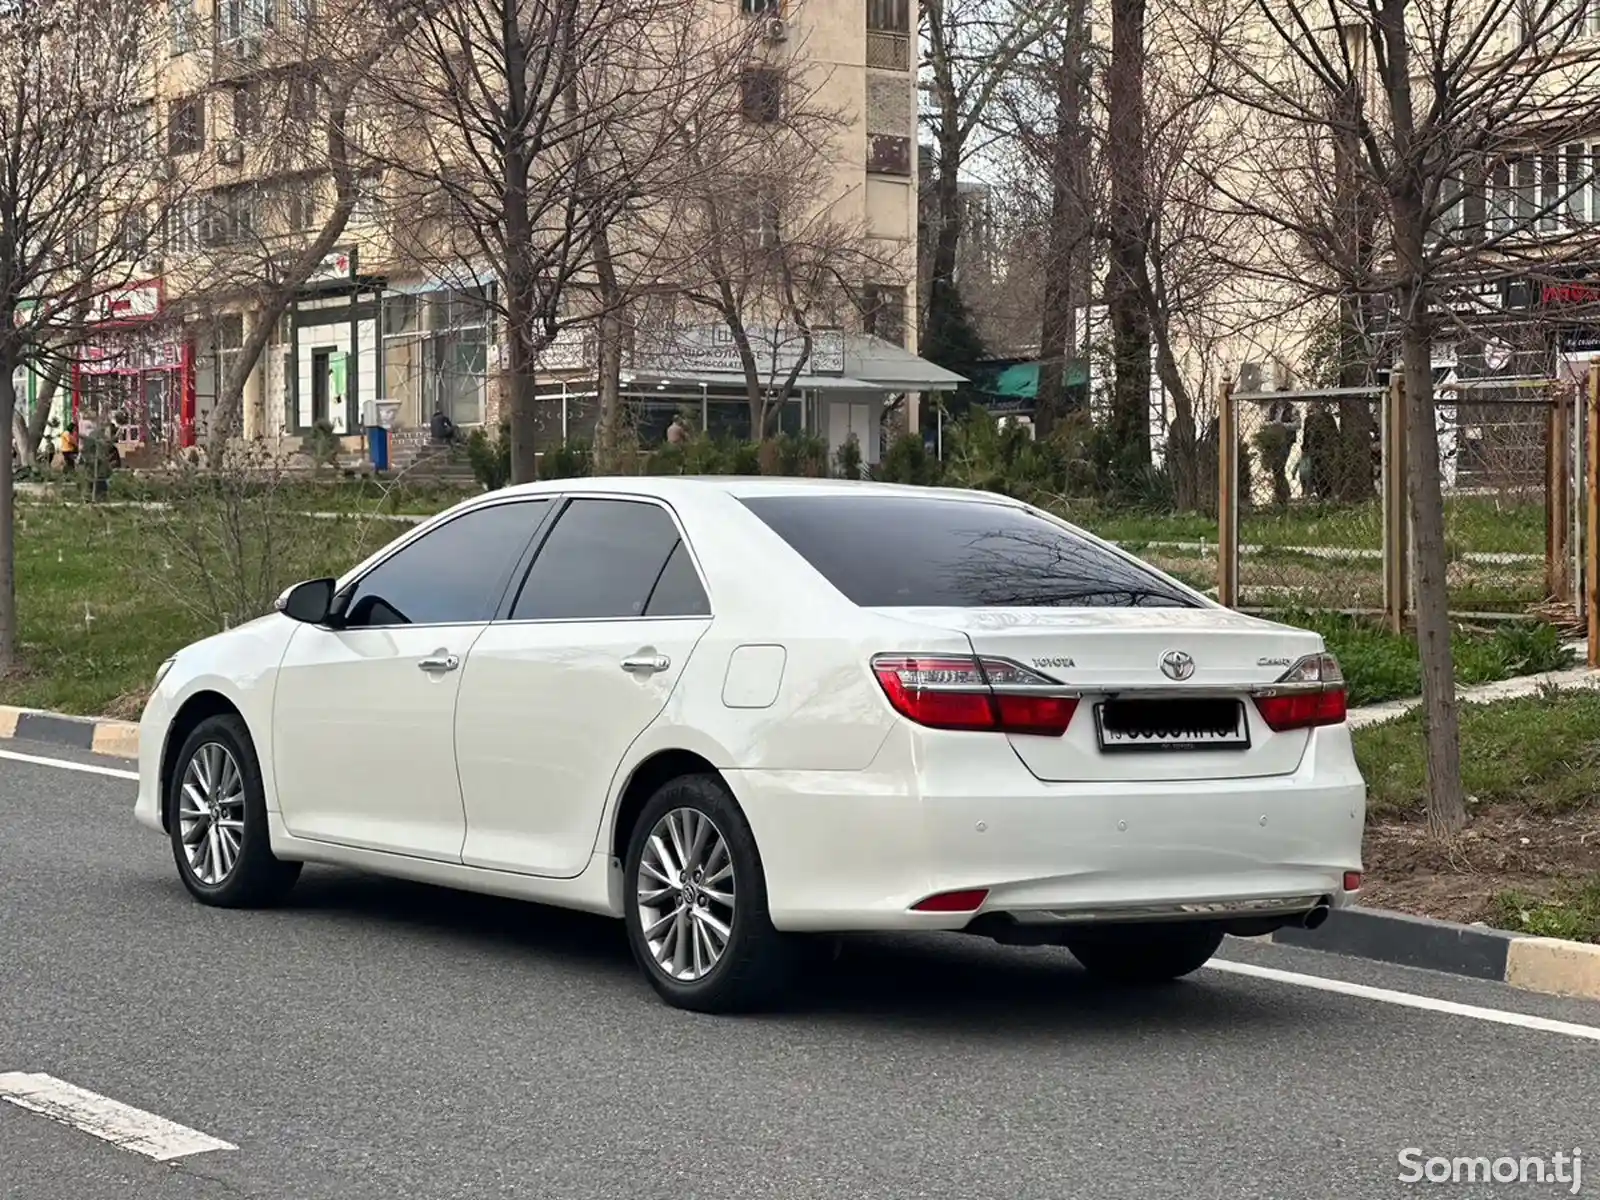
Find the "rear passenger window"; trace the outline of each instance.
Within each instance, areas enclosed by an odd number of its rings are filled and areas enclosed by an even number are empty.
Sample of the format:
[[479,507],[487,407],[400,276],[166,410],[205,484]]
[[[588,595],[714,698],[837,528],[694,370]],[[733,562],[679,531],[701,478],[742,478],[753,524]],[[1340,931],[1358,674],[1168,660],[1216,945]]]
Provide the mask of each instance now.
[[575,499],[562,512],[531,567],[511,614],[513,620],[642,618],[679,542],[677,527],[665,510],[653,503],[607,499]]
[[710,614],[709,602],[702,587],[686,545],[680,539],[669,558],[647,604],[645,615],[652,617],[690,616],[706,616]]

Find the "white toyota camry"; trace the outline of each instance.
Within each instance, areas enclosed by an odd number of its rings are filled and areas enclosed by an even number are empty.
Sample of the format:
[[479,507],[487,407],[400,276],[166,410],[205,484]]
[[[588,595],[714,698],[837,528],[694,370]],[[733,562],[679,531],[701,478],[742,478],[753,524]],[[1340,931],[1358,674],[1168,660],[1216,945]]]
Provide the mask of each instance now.
[[790,479],[625,478],[541,483],[475,497],[408,533],[340,578],[305,582],[287,591],[272,615],[187,647],[163,666],[142,720],[138,820],[168,835],[182,882],[204,904],[248,907],[280,900],[307,861],[333,864],[618,916],[644,972],[667,1002],[708,1012],[743,1009],[774,1000],[819,938],[848,931],[959,930],[1016,943],[1065,945],[1089,971],[1126,984],[1172,979],[1204,965],[1226,933],[1258,934],[1291,922],[1315,925],[1359,890],[1365,790],[1352,754],[1341,671],[1317,635],[1235,613],[1085,532],[1005,497],[961,491]]

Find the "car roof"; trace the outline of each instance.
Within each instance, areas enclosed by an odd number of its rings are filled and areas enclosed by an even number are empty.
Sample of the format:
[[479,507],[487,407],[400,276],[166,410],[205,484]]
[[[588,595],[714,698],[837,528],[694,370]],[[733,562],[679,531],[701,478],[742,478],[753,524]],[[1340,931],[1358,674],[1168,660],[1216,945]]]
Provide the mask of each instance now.
[[773,496],[859,496],[863,495],[931,497],[972,502],[1014,505],[1007,497],[968,489],[824,478],[748,476],[607,476],[549,480],[514,486],[494,494],[499,495],[599,492],[636,494],[668,500],[713,491],[739,498]]

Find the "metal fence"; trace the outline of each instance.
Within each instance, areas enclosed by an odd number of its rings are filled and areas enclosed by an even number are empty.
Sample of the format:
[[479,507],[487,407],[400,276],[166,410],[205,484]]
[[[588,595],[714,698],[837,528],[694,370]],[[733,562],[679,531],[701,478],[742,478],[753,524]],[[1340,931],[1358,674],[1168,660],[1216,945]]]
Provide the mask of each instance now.
[[[1219,454],[1218,596],[1228,605],[1253,610],[1330,610],[1384,615],[1391,627],[1402,627],[1414,602],[1401,379],[1386,386],[1227,394],[1224,404]],[[1538,378],[1455,381],[1435,387],[1435,409],[1445,498],[1447,577],[1452,613],[1488,617],[1579,607],[1576,494],[1584,475],[1584,439],[1575,433],[1584,418],[1579,386],[1572,381]]]

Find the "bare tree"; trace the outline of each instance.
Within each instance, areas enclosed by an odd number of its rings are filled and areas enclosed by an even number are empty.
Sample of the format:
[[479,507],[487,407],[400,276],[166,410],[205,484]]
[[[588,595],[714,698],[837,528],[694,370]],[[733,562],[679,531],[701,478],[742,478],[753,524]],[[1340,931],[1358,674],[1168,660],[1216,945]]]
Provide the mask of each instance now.
[[639,214],[648,210],[707,83],[724,72],[726,56],[710,50],[749,36],[743,28],[712,20],[700,0],[444,0],[411,29],[385,78],[389,95],[418,115],[417,129],[385,165],[398,195],[424,217],[411,232],[408,253],[438,272],[476,279],[487,271],[499,281],[491,303],[509,349],[501,374],[510,431],[513,482],[536,477],[537,361],[564,328],[589,321],[618,304],[628,279],[646,276],[662,231]]
[[[159,211],[148,166],[153,131],[147,106],[138,103],[152,91],[156,10],[141,0],[12,0],[0,12],[0,291],[0,429],[14,430],[16,407],[15,375],[22,367],[57,372],[61,361],[86,335],[86,327],[103,297],[127,283],[144,253],[149,214]],[[18,635],[15,578],[13,455],[0,456],[0,675],[17,666]]]
[[[838,190],[845,112],[821,100],[830,82],[819,68],[806,73],[770,60],[747,65],[708,101],[682,139],[680,160],[686,169],[675,191],[679,295],[721,323],[745,384],[752,439],[765,440],[773,431],[773,421],[801,375],[813,369],[819,331],[827,327],[836,336],[857,306],[863,279],[891,277],[895,266],[880,260],[859,222],[839,216],[836,207],[849,198]],[[667,357],[681,322],[669,317],[660,327],[672,332],[657,352]],[[648,343],[648,330],[640,330],[640,343]]]
[[360,204],[378,200],[377,141],[395,134],[401,114],[381,109],[371,81],[374,71],[419,15],[411,4],[388,5],[369,0],[233,0],[219,7],[214,45],[205,51],[216,87],[176,102],[169,117],[169,152],[204,164],[206,190],[172,212],[164,237],[169,279],[180,281],[174,299],[190,311],[210,315],[232,306],[250,314],[221,379],[206,435],[208,460],[220,467],[229,441],[242,431],[245,389],[283,314],[348,232]]
[[[1193,38],[1222,48],[1213,86],[1231,101],[1240,154],[1212,180],[1231,213],[1260,230],[1259,251],[1245,264],[1260,284],[1341,300],[1368,298],[1388,311],[1387,339],[1403,376],[1416,617],[1423,678],[1429,823],[1440,836],[1451,837],[1465,824],[1447,592],[1443,503],[1432,350],[1439,336],[1482,337],[1479,294],[1511,279],[1558,275],[1590,237],[1596,213],[1583,203],[1593,183],[1593,162],[1566,149],[1600,129],[1600,45],[1587,38],[1587,7],[1555,0],[1244,0],[1218,30],[1196,21]],[[1372,254],[1351,254],[1351,223],[1340,214],[1353,192],[1371,197]],[[1540,329],[1526,357],[1547,365],[1551,352]]]
[[927,298],[920,341],[927,352],[939,357],[942,347],[960,342],[965,312],[957,279],[958,254],[962,233],[961,171],[984,147],[991,106],[1017,69],[1019,60],[1065,22],[1071,30],[1072,0],[929,0],[921,5],[923,121],[933,140],[935,230],[932,235]]

